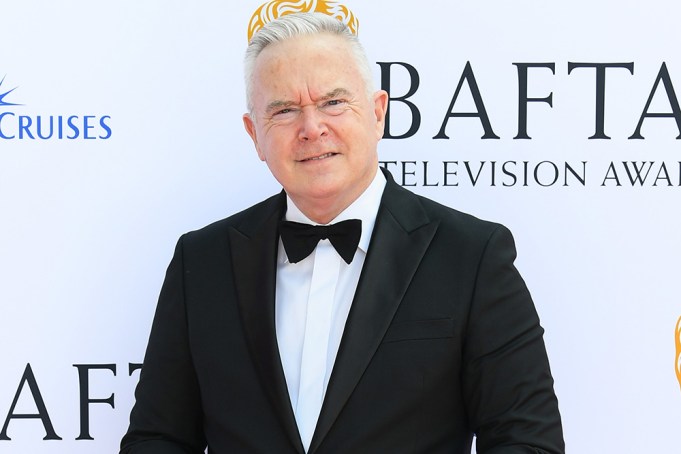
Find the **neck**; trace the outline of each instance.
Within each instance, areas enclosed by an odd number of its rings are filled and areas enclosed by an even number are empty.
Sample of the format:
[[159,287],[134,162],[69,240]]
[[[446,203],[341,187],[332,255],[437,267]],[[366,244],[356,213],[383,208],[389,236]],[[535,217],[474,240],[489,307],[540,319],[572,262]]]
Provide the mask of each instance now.
[[321,224],[328,224],[353,203],[364,193],[374,180],[377,169],[371,175],[367,182],[351,191],[346,191],[343,195],[335,194],[325,197],[317,198],[305,197],[301,197],[290,193],[289,196],[296,206],[307,218],[316,223]]
[[308,218],[312,221],[319,224],[328,224],[340,214],[344,210],[354,202],[357,197],[347,202],[334,199],[327,201],[322,201],[316,200],[311,202],[307,200],[301,200],[298,198],[291,197],[291,198],[300,211]]

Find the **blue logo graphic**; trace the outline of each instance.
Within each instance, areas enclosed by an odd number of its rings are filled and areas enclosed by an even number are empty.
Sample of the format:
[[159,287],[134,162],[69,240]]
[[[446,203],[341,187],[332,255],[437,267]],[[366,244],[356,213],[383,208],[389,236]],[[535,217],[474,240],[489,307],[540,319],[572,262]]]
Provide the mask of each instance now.
[[5,101],[4,98],[9,94],[14,91],[17,87],[11,89],[3,93],[2,90],[2,85],[5,79],[6,75],[5,74],[0,82],[0,106],[17,106],[22,104],[18,104]]
[[37,114],[30,112],[16,112],[12,109],[6,109],[5,107],[25,105],[5,100],[17,87],[9,89],[3,86],[6,75],[0,81],[0,141],[11,140],[48,140],[52,139],[61,140],[96,140],[107,140],[112,136],[111,115],[84,115],[80,113],[76,115],[65,115]]

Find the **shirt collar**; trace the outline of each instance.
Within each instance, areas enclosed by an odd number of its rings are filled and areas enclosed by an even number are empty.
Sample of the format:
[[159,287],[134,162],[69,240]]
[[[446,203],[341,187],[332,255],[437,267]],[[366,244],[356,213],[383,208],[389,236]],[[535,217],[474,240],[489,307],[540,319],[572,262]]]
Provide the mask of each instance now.
[[[331,224],[349,219],[360,219],[362,222],[362,231],[358,247],[362,252],[367,253],[369,244],[375,223],[382,196],[386,183],[386,178],[378,168],[376,174],[367,189],[349,206],[330,222]],[[316,225],[320,225],[312,221],[303,213],[298,208],[287,194],[287,208],[285,216],[285,220]]]

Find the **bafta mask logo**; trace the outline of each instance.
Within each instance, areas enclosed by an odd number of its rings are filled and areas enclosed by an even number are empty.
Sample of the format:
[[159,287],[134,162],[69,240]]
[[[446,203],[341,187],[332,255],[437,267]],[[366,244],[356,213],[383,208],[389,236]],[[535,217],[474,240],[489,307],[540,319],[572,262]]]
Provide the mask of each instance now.
[[681,316],[677,322],[675,332],[676,357],[675,364],[675,369],[677,378],[681,387]]
[[282,16],[293,13],[308,12],[315,12],[322,13],[335,18],[347,25],[350,30],[353,34],[357,35],[359,26],[359,21],[351,11],[345,6],[336,1],[316,0],[301,0],[297,1],[289,0],[274,0],[264,4],[257,9],[250,20],[248,28],[248,41],[250,41],[254,34],[266,24]]

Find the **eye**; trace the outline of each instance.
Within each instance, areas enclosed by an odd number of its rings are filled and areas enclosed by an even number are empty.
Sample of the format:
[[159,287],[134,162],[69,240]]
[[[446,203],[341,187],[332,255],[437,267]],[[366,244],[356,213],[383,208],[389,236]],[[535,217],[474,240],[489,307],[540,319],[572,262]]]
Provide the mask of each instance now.
[[346,110],[347,104],[347,100],[343,99],[331,99],[322,104],[321,109],[325,112],[332,115],[338,115],[342,113]]
[[298,111],[298,109],[291,107],[285,107],[278,110],[273,111],[271,115],[271,120],[282,121],[289,120],[294,118]]

